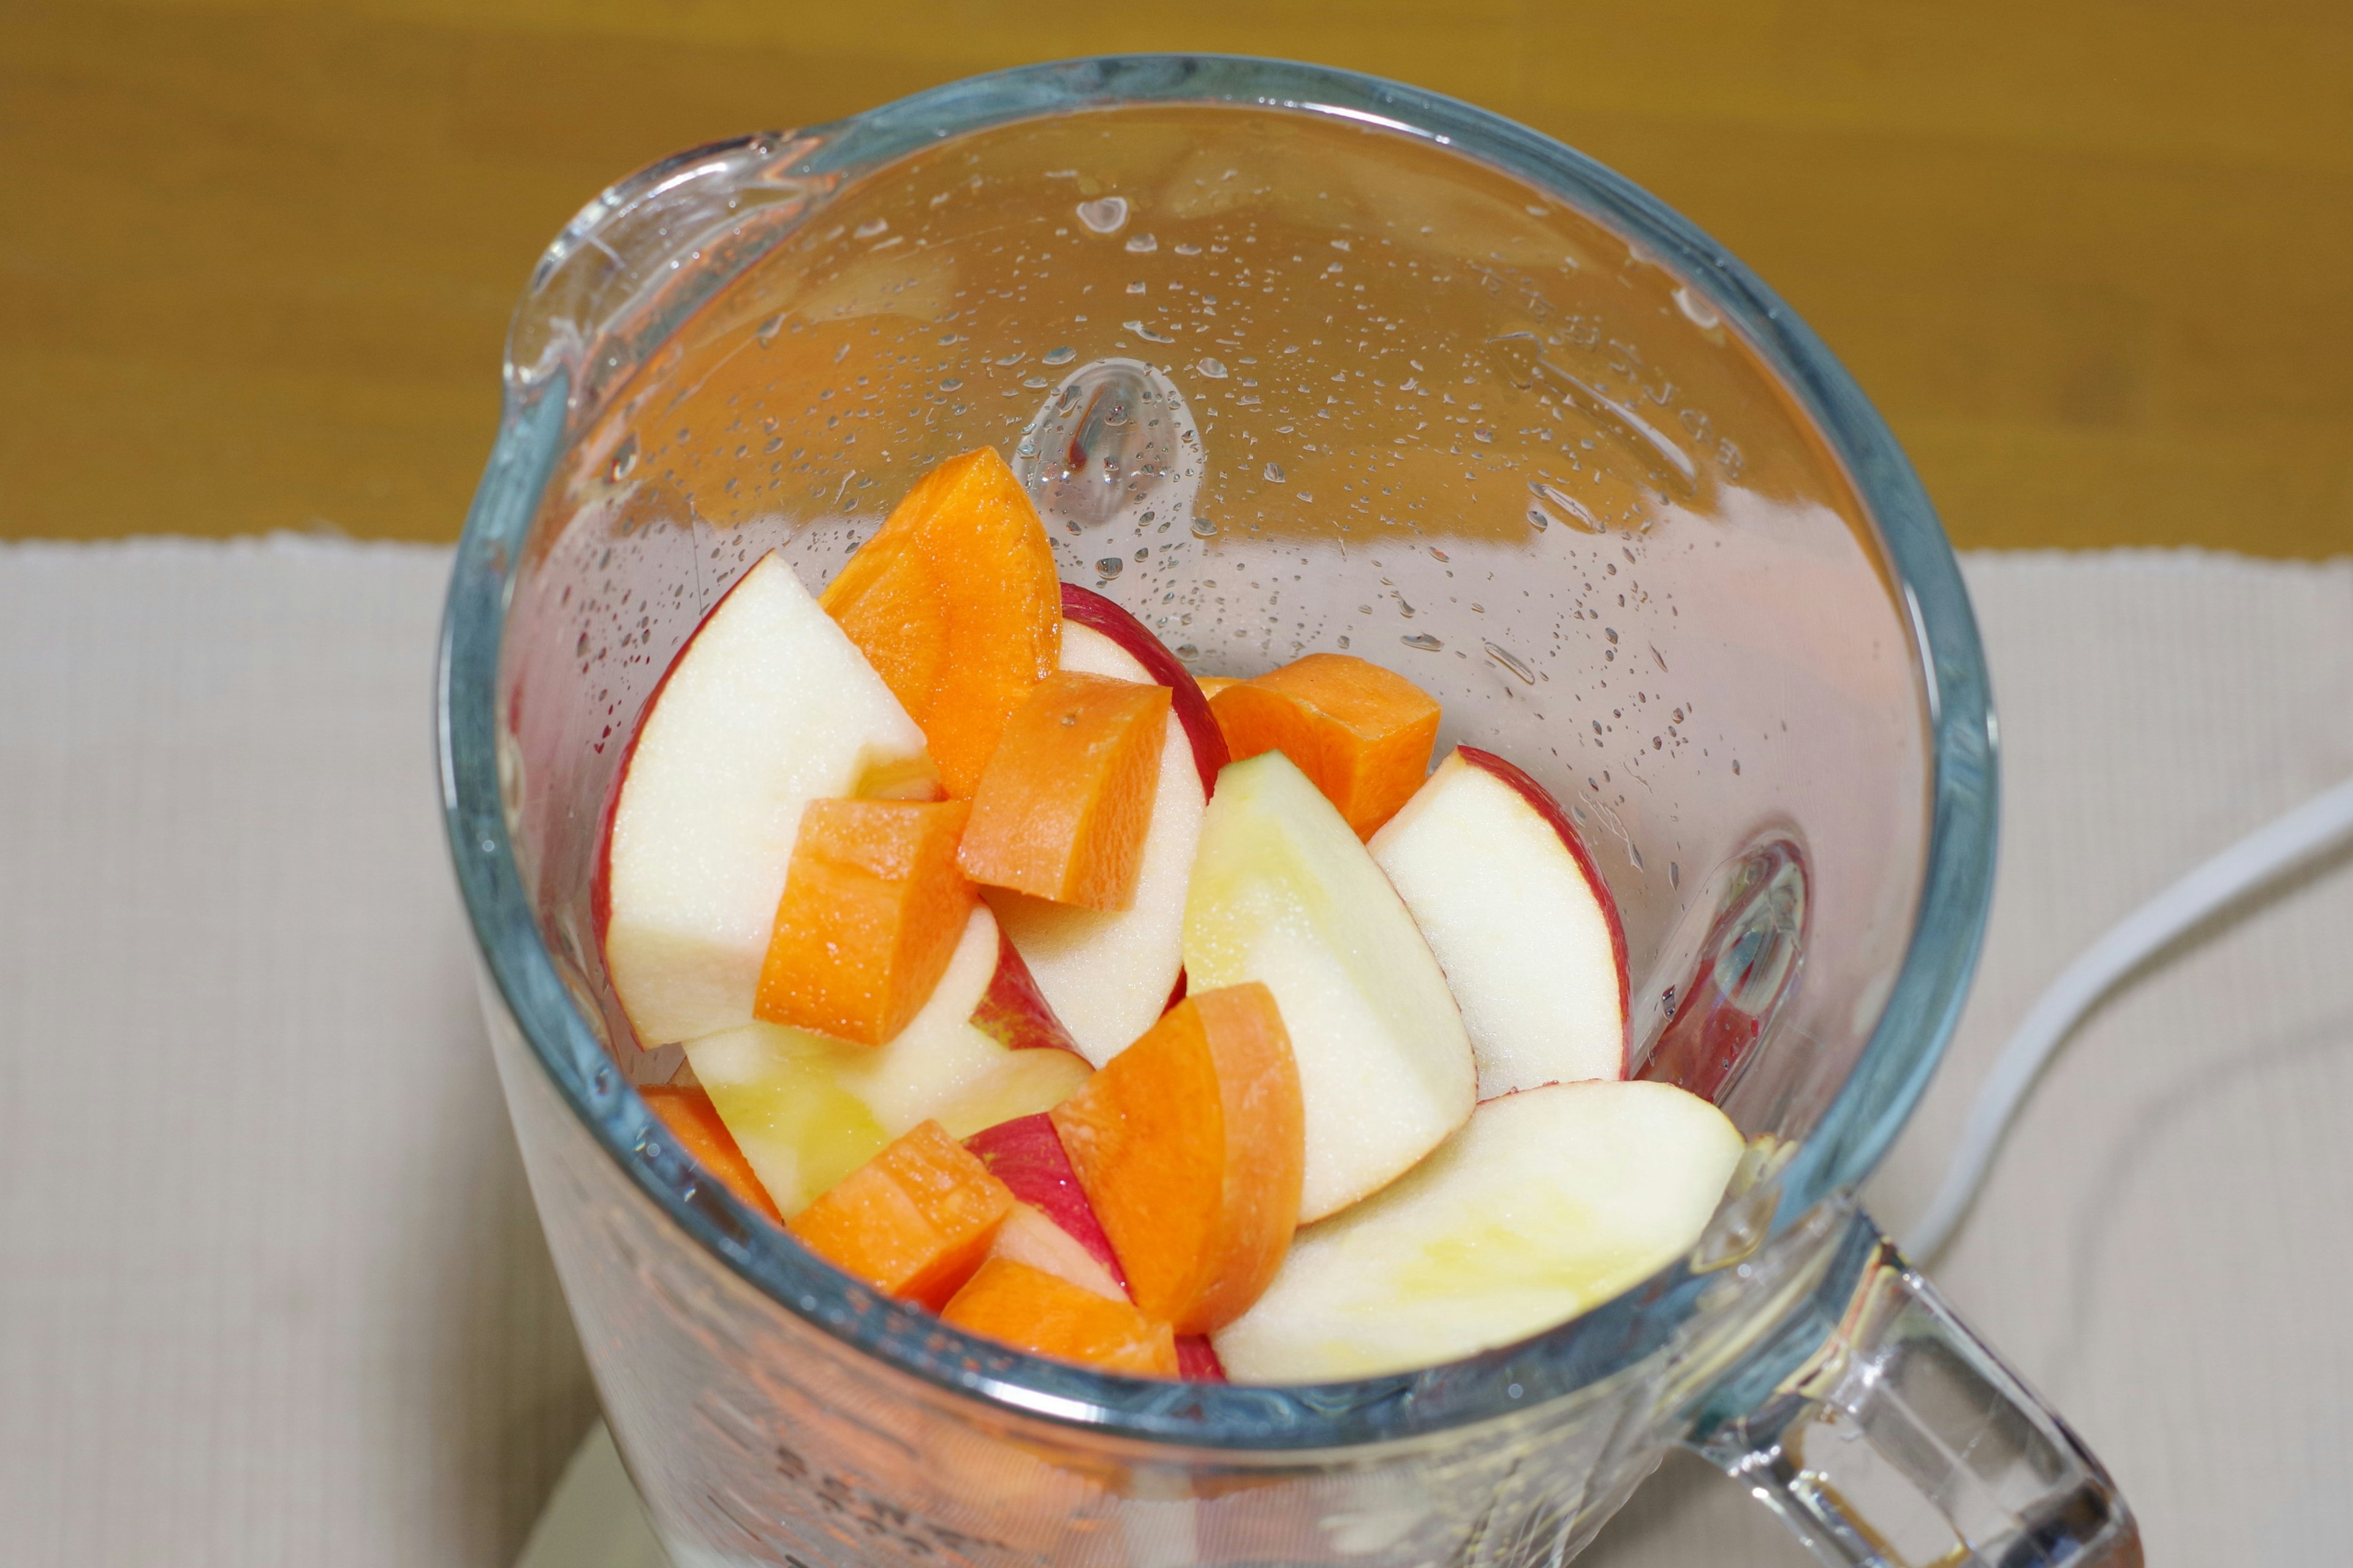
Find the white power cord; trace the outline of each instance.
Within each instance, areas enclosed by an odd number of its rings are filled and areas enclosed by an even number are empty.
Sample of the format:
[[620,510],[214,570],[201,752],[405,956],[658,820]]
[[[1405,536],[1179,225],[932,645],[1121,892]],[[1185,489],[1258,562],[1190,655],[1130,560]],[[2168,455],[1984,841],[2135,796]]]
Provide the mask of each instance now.
[[2075,1025],[2108,991],[2156,952],[2230,903],[2319,855],[2353,832],[2353,778],[2349,778],[2226,848],[2120,921],[2067,967],[2034,1004],[1981,1084],[1939,1191],[1903,1245],[1915,1262],[1926,1263],[1945,1245],[1973,1201],[2012,1121],[2047,1063]]

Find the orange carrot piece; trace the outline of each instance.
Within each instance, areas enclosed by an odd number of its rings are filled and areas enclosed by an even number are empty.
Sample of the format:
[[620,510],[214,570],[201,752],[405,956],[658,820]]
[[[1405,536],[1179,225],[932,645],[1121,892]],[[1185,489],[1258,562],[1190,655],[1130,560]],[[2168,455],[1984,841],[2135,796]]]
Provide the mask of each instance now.
[[1240,683],[1240,679],[1219,676],[1198,676],[1195,682],[1205,699],[1212,699],[1220,691]]
[[1239,1316],[1264,1291],[1286,1253],[1296,1223],[1304,1158],[1301,1089],[1290,1042],[1271,991],[1253,982],[1188,996],[1050,1113],[1076,1173],[1122,1264],[1133,1300],[1146,1314],[1185,1334],[1211,1331]]
[[781,1226],[783,1217],[717,1111],[710,1095],[698,1086],[657,1086],[639,1089],[649,1107],[685,1152],[745,1205]]
[[1440,715],[1440,705],[1409,679],[1354,656],[1319,653],[1218,691],[1210,707],[1235,761],[1279,749],[1306,774],[1362,837],[1370,837],[1425,781]]
[[867,657],[923,731],[949,795],[969,799],[1009,717],[1035,684],[1059,666],[1061,616],[1060,586],[1048,537],[1027,491],[994,448],[984,447],[942,462],[914,485],[879,531],[852,554],[818,601]]
[[970,809],[965,803],[825,799],[811,802],[804,811],[754,1000],[754,1015],[763,1021],[802,1027],[860,1044],[880,1046],[896,1036],[930,996],[965,930],[976,893],[956,865],[956,847]]
[[1171,699],[1167,687],[1062,670],[1041,681],[1010,720],[975,795],[957,859],[965,875],[976,881],[1095,910],[1123,910],[1132,901],[1156,793]]
[[1125,1301],[1108,1299],[1058,1276],[1009,1258],[988,1258],[940,1312],[944,1322],[1037,1353],[1118,1372],[1174,1379],[1179,1374],[1174,1332]]
[[888,1294],[937,1310],[972,1276],[1016,1202],[1008,1189],[934,1121],[912,1129],[788,1221],[787,1229],[811,1251]]

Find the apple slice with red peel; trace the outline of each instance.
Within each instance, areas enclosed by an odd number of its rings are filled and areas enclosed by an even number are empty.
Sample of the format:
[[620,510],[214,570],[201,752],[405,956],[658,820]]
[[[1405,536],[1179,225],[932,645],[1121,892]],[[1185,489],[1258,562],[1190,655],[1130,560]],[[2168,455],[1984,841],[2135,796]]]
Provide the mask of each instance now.
[[779,554],[757,561],[707,615],[661,679],[622,761],[600,854],[595,901],[608,975],[641,1046],[688,1040],[748,1023],[803,809],[814,798],[855,796],[868,782],[899,794],[932,776],[922,733],[857,648],[808,594]]
[[[1173,713],[1190,741],[1204,795],[1213,793],[1218,774],[1229,759],[1225,740],[1195,679],[1165,644],[1122,605],[1102,595],[1075,584],[1061,584],[1065,648],[1060,668],[1157,683],[1171,689]],[[1074,663],[1067,643],[1072,626],[1082,626],[1112,643],[1126,658],[1130,668],[1114,668],[1107,654],[1098,648],[1083,652]]]
[[1274,1280],[1250,1310],[1212,1337],[1229,1375],[1237,1383],[1306,1383],[1351,1379],[1434,1365],[1526,1338],[1613,1298],[1691,1249],[1713,1215],[1745,1148],[1739,1131],[1713,1104],[1671,1086],[1637,1080],[1598,1080],[1530,1089],[1482,1103],[1467,1126],[1405,1177],[1354,1209],[1299,1233]]
[[1546,1083],[1625,1077],[1628,977],[1625,939],[1616,906],[1575,826],[1550,794],[1521,769],[1493,754],[1465,746],[1455,750],[1367,846],[1400,896],[1446,974],[1477,1058],[1481,1100]]
[[1008,1026],[1034,990],[999,964],[1008,950],[987,907],[976,907],[944,973],[916,1016],[890,1042],[870,1048],[797,1028],[756,1023],[687,1043],[688,1062],[754,1169],[787,1218],[896,1138],[929,1119],[957,1138],[1052,1107],[1084,1081],[1092,1070],[1082,1058],[1066,1048],[1016,1048],[1008,1035],[1041,1045],[1054,1037],[1051,1014]]
[[1304,1224],[1343,1209],[1401,1175],[1471,1116],[1478,1079],[1471,1045],[1444,974],[1398,895],[1346,821],[1287,756],[1271,750],[1226,767],[1205,815],[1187,897],[1184,931],[1185,969],[1192,994],[1260,980],[1273,992],[1297,1061],[1304,1116],[1305,1162],[1299,1220]]
[[1143,1034],[1169,1005],[1181,968],[1184,903],[1208,788],[1225,761],[1224,743],[1191,678],[1164,646],[1119,605],[1086,589],[1065,584],[1060,668],[1167,686],[1175,718],[1164,740],[1159,779],[1133,900],[1125,910],[1096,911],[994,889],[985,894],[1082,1055],[1099,1067]]
[[1052,1274],[1095,1294],[1124,1302],[1130,1300],[1123,1283],[1076,1238],[1036,1207],[1020,1202],[1001,1226],[989,1253]]
[[1025,1204],[1039,1211],[1076,1242],[1117,1281],[1124,1297],[1125,1279],[1110,1241],[1086,1195],[1050,1116],[1041,1110],[993,1125],[965,1139],[965,1146]]

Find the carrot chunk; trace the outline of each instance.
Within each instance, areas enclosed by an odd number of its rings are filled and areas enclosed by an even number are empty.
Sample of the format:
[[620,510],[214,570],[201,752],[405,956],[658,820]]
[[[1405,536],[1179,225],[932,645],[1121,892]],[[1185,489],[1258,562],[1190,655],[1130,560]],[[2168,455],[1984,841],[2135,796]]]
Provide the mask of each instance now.
[[1440,716],[1440,705],[1407,679],[1351,655],[1318,653],[1261,676],[1223,688],[1211,698],[1211,709],[1235,761],[1279,749],[1316,785],[1362,838],[1367,837],[1396,813],[1424,782]]
[[890,1041],[921,1008],[948,964],[969,917],[976,893],[956,866],[956,848],[969,809],[966,804],[828,799],[810,802],[803,815],[754,1000],[754,1017],[874,1047]]
[[1178,1376],[1178,1357],[1172,1331],[1123,1300],[1113,1300],[1051,1273],[1008,1258],[996,1257],[987,1260],[942,1310],[942,1320],[968,1332],[991,1338],[1032,1352],[1120,1372],[1169,1378]]
[[1216,1330],[1243,1312],[1262,1293],[1286,1253],[1297,1217],[1304,1158],[1302,1103],[1296,1064],[1273,995],[1254,982],[1188,996],[1050,1113],[1076,1174],[1121,1263],[1133,1300],[1147,1315],[1189,1335]]
[[959,865],[971,879],[1097,910],[1124,909],[1133,898],[1155,798],[1171,697],[1166,686],[1062,670],[1040,682],[1013,715],[972,799],[972,814],[959,849]]
[[865,655],[924,734],[931,756],[950,795],[969,799],[1009,717],[1035,684],[1059,665],[1061,616],[1060,586],[1048,537],[1027,491],[994,448],[984,447],[942,462],[915,484],[876,533],[853,553],[818,601]]
[[1196,678],[1196,684],[1205,699],[1212,699],[1220,691],[1240,683],[1240,678],[1215,676],[1200,676]]
[[1008,1189],[935,1121],[924,1121],[893,1142],[796,1215],[786,1226],[791,1234],[821,1258],[892,1296],[937,1310],[972,1276],[1016,1202]]
[[781,1226],[784,1218],[720,1116],[709,1094],[700,1087],[663,1086],[640,1089],[648,1106],[685,1152],[744,1205]]

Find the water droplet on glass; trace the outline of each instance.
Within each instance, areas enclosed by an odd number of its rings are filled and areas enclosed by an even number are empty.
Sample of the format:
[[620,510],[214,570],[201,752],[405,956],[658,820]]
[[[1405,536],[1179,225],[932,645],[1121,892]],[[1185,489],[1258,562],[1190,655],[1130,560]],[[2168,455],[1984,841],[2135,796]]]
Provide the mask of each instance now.
[[1149,233],[1143,233],[1130,237],[1124,244],[1124,248],[1127,252],[1140,254],[1155,252],[1157,248],[1156,237]]
[[1101,575],[1106,578],[1114,578],[1121,574],[1124,564],[1120,558],[1113,555],[1098,560],[1095,564],[1096,569]]
[[1146,327],[1140,319],[1123,321],[1124,328],[1147,342],[1165,344],[1176,342],[1173,336],[1166,335]]
[[1075,350],[1068,346],[1060,346],[1050,350],[1041,356],[1041,363],[1050,366],[1057,366],[1071,363],[1075,358]]
[[1190,257],[1201,254],[1201,248],[1198,245],[1187,243],[1179,243],[1174,247],[1175,252],[1179,255]]
[[595,1092],[600,1096],[611,1093],[613,1083],[613,1075],[608,1068],[599,1068],[596,1072],[592,1080]]
[[853,231],[853,237],[860,239],[872,238],[881,235],[889,229],[888,220],[877,218],[858,226]]
[[1676,289],[1674,298],[1677,306],[1688,319],[1702,329],[1711,329],[1720,324],[1722,320],[1721,314],[1710,302],[1694,293],[1686,284]]
[[587,632],[584,631],[578,637],[575,646],[575,657],[586,658],[589,650],[590,639]]
[[1535,679],[1534,673],[1520,660],[1505,649],[1492,641],[1485,641],[1483,645],[1486,652],[1493,661],[1519,679],[1523,683],[1533,685]]
[[756,329],[755,337],[759,345],[764,348],[769,346],[781,331],[785,318],[781,312],[769,318]]
[[1428,633],[1402,636],[1399,639],[1404,646],[1422,651],[1434,652],[1442,650],[1443,645],[1440,638]]
[[1189,662],[1197,659],[1200,657],[1198,647],[1189,643],[1184,643],[1177,646],[1175,651],[1180,660]]
[[1109,196],[1078,204],[1076,213],[1082,224],[1093,233],[1106,235],[1114,233],[1126,223],[1128,216],[1128,205],[1124,197]]
[[1204,517],[1197,517],[1191,521],[1190,530],[1194,536],[1206,539],[1213,536],[1217,533],[1219,525],[1214,520]]
[[1473,428],[1473,438],[1483,444],[1492,444],[1494,438],[1494,430],[1491,427],[1481,426]]
[[608,466],[607,476],[609,482],[619,483],[634,469],[638,458],[638,449],[636,436],[632,434],[623,439]]
[[1286,478],[1285,471],[1280,464],[1270,462],[1263,468],[1263,476],[1267,482],[1279,484],[1284,482]]
[[[1605,526],[1586,506],[1558,488],[1544,481],[1530,481],[1530,493],[1536,497],[1547,514],[1570,526],[1584,531],[1598,533],[1606,531]],[[1530,511],[1531,521],[1535,520],[1538,509],[1533,507]]]
[[1228,371],[1222,363],[1217,359],[1205,357],[1198,362],[1196,368],[1199,374],[1209,379],[1225,379],[1228,375]]

